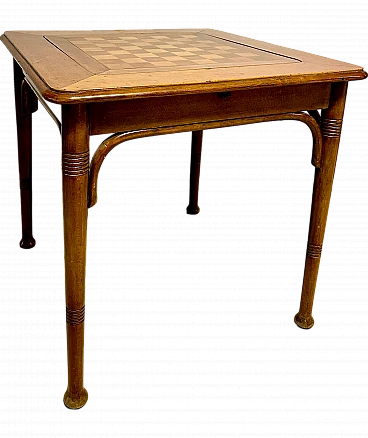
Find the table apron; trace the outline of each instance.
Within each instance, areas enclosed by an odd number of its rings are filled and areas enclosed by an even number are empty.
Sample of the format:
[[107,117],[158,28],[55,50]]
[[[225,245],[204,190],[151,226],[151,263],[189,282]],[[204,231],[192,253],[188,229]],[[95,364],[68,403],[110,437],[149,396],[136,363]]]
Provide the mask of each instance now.
[[89,103],[90,123],[90,134],[94,135],[143,129],[196,123],[237,118],[286,113],[307,110],[312,110],[328,108],[331,88],[331,83],[292,85],[218,93],[200,93],[192,95],[185,95],[132,99],[114,102]]

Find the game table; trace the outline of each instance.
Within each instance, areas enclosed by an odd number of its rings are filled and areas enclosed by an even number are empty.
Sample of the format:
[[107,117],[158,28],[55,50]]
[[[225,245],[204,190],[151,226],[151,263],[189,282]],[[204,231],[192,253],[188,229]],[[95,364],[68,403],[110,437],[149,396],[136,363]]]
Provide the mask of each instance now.
[[[87,401],[88,395],[83,383],[87,210],[97,203],[97,184],[99,171],[104,159],[119,144],[136,138],[191,131],[192,135],[188,215],[199,213],[198,192],[203,130],[281,120],[297,120],[308,126],[313,136],[312,159],[315,172],[310,222],[300,308],[295,317],[296,325],[307,330],[313,326],[312,308],[340,138],[348,81],[367,78],[367,73],[358,66],[211,29],[178,29],[172,30],[60,31],[8,31],[0,37],[14,58],[14,76],[22,220],[22,239],[19,246],[27,249],[35,246],[32,230],[32,116],[40,101],[61,131],[63,194],[68,385],[64,398],[65,405],[72,409],[81,408]],[[98,148],[90,162],[89,151],[89,136],[112,133]],[[57,118],[46,102],[61,104],[61,122]]]

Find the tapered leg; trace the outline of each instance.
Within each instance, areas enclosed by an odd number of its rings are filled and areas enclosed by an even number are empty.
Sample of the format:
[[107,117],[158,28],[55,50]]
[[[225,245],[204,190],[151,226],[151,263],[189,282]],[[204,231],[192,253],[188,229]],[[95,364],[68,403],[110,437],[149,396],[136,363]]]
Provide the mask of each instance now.
[[36,243],[32,233],[32,113],[37,110],[37,99],[30,87],[24,79],[24,75],[22,69],[14,59],[14,84],[17,128],[18,148],[19,174],[20,178],[21,209],[22,225],[22,238],[20,242],[20,247],[24,249],[29,249],[34,247]]
[[87,392],[83,385],[84,326],[85,307],[85,278],[86,256],[87,220],[87,196],[89,161],[89,133],[87,109],[86,105],[79,105],[62,105],[62,161],[63,183],[64,233],[65,255],[66,320],[67,332],[68,378],[68,387],[64,397],[64,402],[67,407],[73,409],[81,408],[87,402],[88,396]]
[[195,215],[199,213],[200,209],[198,205],[198,197],[199,181],[200,171],[201,157],[202,147],[203,131],[193,131],[192,134],[191,157],[190,176],[190,187],[189,204],[187,208],[187,214]]
[[300,308],[294,319],[295,323],[301,328],[308,329],[312,327],[314,323],[312,315],[312,309],[325,229],[328,212],[339,145],[347,88],[347,82],[332,84],[330,100],[328,109],[322,111],[321,127],[323,138],[323,147],[321,168],[315,170],[315,174],[309,232],[305,266]]

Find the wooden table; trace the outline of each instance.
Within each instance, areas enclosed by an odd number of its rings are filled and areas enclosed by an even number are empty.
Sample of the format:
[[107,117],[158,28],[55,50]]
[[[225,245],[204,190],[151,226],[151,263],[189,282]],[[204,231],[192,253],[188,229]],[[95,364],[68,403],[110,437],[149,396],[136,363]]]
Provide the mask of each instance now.
[[[22,248],[32,248],[35,244],[32,231],[32,113],[36,111],[38,100],[47,109],[61,131],[64,217],[66,312],[68,367],[68,387],[64,397],[65,406],[74,409],[81,408],[89,397],[83,385],[83,368],[87,210],[97,202],[97,180],[100,167],[107,154],[118,144],[135,138],[188,131],[192,131],[189,205],[187,214],[198,214],[198,191],[203,129],[207,129],[277,120],[296,120],[305,123],[311,130],[313,137],[312,163],[315,168],[315,175],[310,223],[300,309],[295,318],[297,326],[307,329],[313,326],[312,308],[339,143],[348,81],[367,78],[367,74],[361,67],[210,29],[185,29],[180,30],[7,32],[0,38],[13,56],[22,218]],[[101,144],[90,162],[89,155],[89,136],[116,132]],[[62,105],[62,120],[60,124],[45,100]]]

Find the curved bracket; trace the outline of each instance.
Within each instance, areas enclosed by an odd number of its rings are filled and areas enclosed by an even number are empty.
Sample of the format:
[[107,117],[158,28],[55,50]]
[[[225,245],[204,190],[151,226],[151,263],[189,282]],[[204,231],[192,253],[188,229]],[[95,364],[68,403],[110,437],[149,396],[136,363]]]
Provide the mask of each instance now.
[[118,145],[126,141],[138,138],[175,133],[194,131],[249,124],[271,121],[291,120],[295,120],[303,122],[310,128],[313,138],[313,144],[312,163],[316,168],[320,168],[322,152],[322,137],[320,127],[315,118],[308,114],[303,112],[296,112],[283,114],[241,118],[225,120],[164,127],[141,129],[142,130],[123,132],[114,134],[109,137],[100,144],[93,156],[90,167],[88,195],[88,206],[89,208],[95,205],[97,201],[97,184],[99,171],[104,160],[110,151]]

